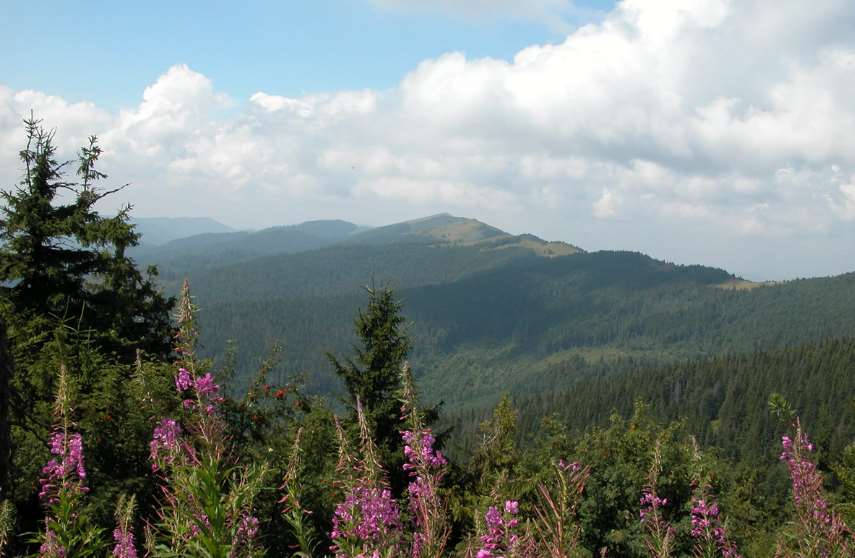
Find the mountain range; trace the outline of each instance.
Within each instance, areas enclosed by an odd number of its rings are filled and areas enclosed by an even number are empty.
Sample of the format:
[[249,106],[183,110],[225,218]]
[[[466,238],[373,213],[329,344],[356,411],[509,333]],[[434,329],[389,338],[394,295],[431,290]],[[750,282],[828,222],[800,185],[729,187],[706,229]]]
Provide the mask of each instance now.
[[203,348],[218,359],[230,340],[237,344],[236,376],[245,383],[273,345],[284,345],[280,375],[303,374],[311,391],[330,394],[342,392],[324,353],[347,355],[353,342],[352,321],[357,309],[366,302],[365,285],[392,285],[401,299],[414,339],[412,360],[426,397],[456,411],[490,406],[503,392],[526,397],[567,389],[589,378],[672,365],[692,359],[781,348],[831,337],[855,337],[855,274],[771,284],[753,283],[720,269],[664,262],[639,253],[615,251],[588,252],[565,242],[550,242],[531,235],[513,235],[476,220],[443,214],[371,229],[343,221],[316,221],[255,231],[210,232],[174,239],[159,246],[143,245],[134,256],[141,265],[157,264],[165,290],[175,293],[184,277],[189,277],[199,312]]

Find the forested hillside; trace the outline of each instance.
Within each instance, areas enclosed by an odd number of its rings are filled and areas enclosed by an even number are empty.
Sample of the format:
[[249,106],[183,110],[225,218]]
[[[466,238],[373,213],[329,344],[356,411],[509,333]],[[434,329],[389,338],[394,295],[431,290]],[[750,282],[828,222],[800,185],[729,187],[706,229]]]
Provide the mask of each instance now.
[[494,402],[500,393],[558,388],[606,365],[613,370],[622,370],[627,359],[659,363],[687,357],[775,348],[835,336],[855,335],[855,275],[796,281],[741,290],[720,287],[735,278],[721,269],[668,264],[637,253],[604,252],[545,258],[518,246],[499,250],[475,246],[393,243],[379,246],[354,245],[338,246],[281,257],[263,258],[190,276],[200,305],[204,347],[222,347],[231,339],[238,345],[238,372],[246,376],[260,356],[279,341],[284,346],[287,371],[305,373],[312,388],[326,394],[340,392],[323,353],[345,351],[353,339],[345,324],[363,299],[362,287],[371,283],[398,287],[406,316],[413,321],[414,359],[429,396],[450,405]]
[[[573,431],[581,432],[593,425],[606,425],[613,412],[626,417],[638,401],[649,403],[651,415],[664,422],[685,420],[685,425],[703,445],[720,448],[730,458],[755,462],[770,462],[779,451],[776,439],[781,433],[781,426],[767,408],[770,395],[777,392],[788,400],[812,428],[815,440],[831,455],[840,451],[855,437],[855,338],[826,340],[778,349],[690,360],[660,366],[626,360],[617,367],[603,363],[597,366],[585,377],[560,390],[520,391],[514,402],[520,413],[520,439],[535,435],[544,416],[552,416]],[[492,408],[483,408],[451,413],[448,418],[464,447],[476,441],[473,436]]]

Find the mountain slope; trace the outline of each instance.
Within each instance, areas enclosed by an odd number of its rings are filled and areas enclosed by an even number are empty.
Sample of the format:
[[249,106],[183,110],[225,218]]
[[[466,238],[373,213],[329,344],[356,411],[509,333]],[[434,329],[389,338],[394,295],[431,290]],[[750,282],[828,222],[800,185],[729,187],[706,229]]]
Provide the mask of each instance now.
[[[779,439],[786,429],[768,409],[767,401],[773,392],[781,393],[798,412],[823,451],[834,454],[850,443],[855,432],[855,406],[851,402],[855,387],[855,338],[827,340],[775,349],[683,361],[667,365],[652,365],[641,362],[627,363],[624,370],[616,373],[605,367],[564,388],[531,392],[518,392],[514,402],[520,412],[520,424],[524,435],[536,431],[543,416],[554,416],[571,430],[581,431],[593,425],[605,426],[613,413],[629,416],[638,400],[649,404],[651,413],[662,421],[685,420],[688,430],[696,435],[701,445],[718,447],[731,457],[774,464],[780,451]],[[477,442],[478,425],[491,412],[490,405],[447,414],[445,423],[453,427],[457,438],[466,447]]]
[[265,256],[296,253],[320,248],[334,244],[361,230],[357,225],[344,221],[333,220],[329,221],[311,221],[296,225],[267,228],[259,231],[243,231],[220,233],[206,233],[173,240],[161,246],[141,248],[132,255],[141,265],[157,264],[165,277],[184,275],[194,270],[205,270],[221,266],[238,263]]
[[216,293],[217,300],[237,298],[241,300],[297,296],[325,296],[357,291],[374,280],[391,283],[395,288],[447,283],[477,272],[497,268],[520,258],[553,257],[582,252],[577,247],[561,242],[547,242],[531,235],[514,236],[472,219],[465,219],[444,214],[365,231],[350,223],[329,221],[222,235],[203,235],[177,240],[155,250],[137,255],[140,265],[157,264],[167,289],[176,293],[180,282],[187,275],[203,298],[209,293]]
[[359,234],[348,240],[347,243],[356,244],[422,243],[436,245],[447,244],[459,246],[478,246],[484,249],[497,249],[515,247],[521,247],[542,256],[551,256],[568,255],[581,252],[579,248],[564,242],[553,242],[545,241],[533,235],[523,235],[515,236],[475,219],[457,217],[444,213],[419,219],[376,228]]
[[143,245],[158,246],[179,238],[208,233],[226,233],[235,231],[231,227],[209,218],[204,217],[200,218],[182,217],[175,218],[153,217],[151,218],[133,218],[132,223],[136,226],[136,231],[142,235],[141,241]]
[[[286,370],[305,373],[314,392],[338,393],[340,389],[323,354],[329,351],[341,355],[351,350],[353,314],[366,301],[362,287],[372,283],[393,285],[404,302],[404,314],[413,321],[413,364],[429,399],[443,399],[453,408],[491,404],[501,392],[532,393],[561,389],[593,374],[614,374],[639,365],[661,365],[682,359],[775,348],[837,336],[855,336],[855,275],[795,281],[777,285],[751,285],[723,270],[699,266],[679,266],[631,252],[584,252],[566,243],[550,243],[529,235],[514,236],[475,220],[445,214],[364,231],[344,222],[317,222],[250,233],[199,236],[170,243],[180,260],[165,265],[161,276],[173,291],[187,274],[201,310],[202,342],[212,357],[231,339],[239,343],[238,373],[245,380],[267,348],[277,341],[284,342]],[[294,250],[260,257],[258,252]]]
[[[313,389],[333,393],[339,389],[323,356],[324,352],[346,353],[353,341],[351,319],[365,299],[354,280],[373,265],[374,279],[379,282],[391,279],[407,287],[399,290],[415,339],[413,362],[427,397],[444,400],[452,407],[491,403],[501,392],[528,393],[557,389],[600,370],[617,372],[631,365],[665,363],[684,358],[777,347],[834,336],[855,334],[855,275],[800,281],[749,290],[726,290],[717,287],[734,277],[721,270],[696,266],[677,266],[634,253],[604,252],[543,259],[530,254],[501,262],[476,257],[487,253],[472,247],[434,247],[419,245],[396,245],[384,247],[340,247],[292,256],[281,269],[271,270],[265,282],[257,273],[272,261],[253,261],[259,268],[245,266],[247,275],[235,275],[235,268],[213,282],[200,278],[195,292],[202,306],[200,318],[207,347],[220,347],[229,339],[236,339],[244,354],[239,361],[244,372],[251,370],[251,355],[259,355],[276,339],[283,341],[288,366],[307,373]],[[437,254],[456,276],[440,274]],[[323,253],[330,262],[322,264],[316,258]],[[337,264],[342,270],[337,276],[331,272]]]

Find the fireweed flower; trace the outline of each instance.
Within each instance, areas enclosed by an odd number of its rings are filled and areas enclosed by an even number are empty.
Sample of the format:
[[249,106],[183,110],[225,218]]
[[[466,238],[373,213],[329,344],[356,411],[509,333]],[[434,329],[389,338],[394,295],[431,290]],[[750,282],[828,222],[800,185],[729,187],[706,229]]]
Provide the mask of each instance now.
[[374,549],[380,546],[388,539],[395,538],[401,526],[399,509],[388,489],[369,486],[365,482],[356,485],[346,497],[344,501],[337,506],[333,518],[333,528],[331,536],[334,542],[333,550],[338,558],[349,558],[344,551],[345,546]]
[[433,446],[436,440],[428,429],[420,432],[403,431],[401,435],[404,442],[404,454],[409,462],[404,464],[404,469],[409,471],[417,468],[420,464],[424,464],[430,467],[435,468],[441,467],[447,464],[447,460],[440,451],[435,450]]
[[220,390],[219,386],[215,383],[214,378],[211,373],[207,373],[203,376],[195,380],[195,389],[200,396],[207,396],[215,394]]
[[661,451],[661,440],[657,440],[654,449],[652,462],[648,475],[648,482],[641,492],[639,517],[641,523],[647,532],[647,536],[644,542],[651,556],[657,558],[665,558],[671,556],[676,532],[672,525],[663,517],[662,508],[668,505],[668,498],[660,498],[657,493],[658,477],[662,470]]
[[742,558],[736,547],[729,539],[726,530],[719,518],[720,511],[716,502],[703,498],[694,499],[694,503],[691,513],[691,537],[696,540],[696,554],[700,556],[710,556],[717,550],[723,558]]
[[175,382],[176,388],[179,393],[183,392],[189,389],[193,384],[193,380],[188,370],[182,367],[183,368],[179,368],[178,374],[176,375]]
[[514,500],[507,500],[504,504],[504,514],[495,506],[490,506],[485,515],[485,524],[486,532],[480,536],[481,548],[476,554],[476,558],[500,558],[512,552],[522,539],[514,530],[519,524],[519,520],[515,517],[519,511],[519,503]]
[[113,537],[115,544],[111,555],[118,558],[137,558],[137,553],[134,542],[134,536],[132,532],[126,527],[117,527],[113,532]]
[[559,460],[558,465],[557,465],[560,471],[564,472],[568,472],[575,473],[581,470],[584,466],[580,463],[575,461],[573,462],[568,462],[563,458]]
[[211,526],[210,521],[208,517],[205,513],[198,513],[194,515],[195,521],[190,524],[190,533],[192,537],[196,537],[200,534],[202,530],[199,526],[200,523],[207,531]]
[[652,493],[650,489],[644,488],[640,502],[641,509],[639,513],[641,522],[644,522],[649,514],[669,504],[667,498],[660,498]]
[[182,431],[180,426],[174,419],[166,418],[161,421],[154,429],[152,439],[150,443],[150,458],[152,462],[152,470],[157,471],[160,466],[173,462],[179,447],[179,441]]
[[433,447],[435,440],[428,428],[415,431],[404,430],[401,434],[404,444],[404,454],[406,461],[402,467],[412,477],[408,485],[409,507],[417,530],[413,534],[413,538],[411,554],[413,558],[421,558],[423,552],[434,553],[444,547],[447,534],[442,518],[443,508],[437,490],[443,476],[447,460],[442,453]]
[[134,497],[127,498],[120,495],[115,512],[116,527],[112,532],[114,543],[112,556],[116,558],[137,558],[137,553],[133,531],[133,521],[136,505],[136,501]]
[[[259,528],[259,521],[255,516],[245,513],[239,519],[237,530],[234,536],[233,545],[234,549],[245,549],[251,547],[252,543],[257,535]],[[232,554],[236,554],[233,549]]]
[[50,452],[54,456],[42,469],[41,488],[39,494],[41,499],[51,504],[58,503],[58,494],[61,489],[68,489],[81,493],[87,493],[89,489],[85,486],[86,476],[84,461],[82,436],[78,433],[69,434],[60,430],[53,433],[49,442]]
[[793,499],[798,520],[799,536],[801,543],[820,549],[820,555],[845,556],[850,549],[855,537],[838,515],[829,510],[829,505],[823,494],[823,479],[814,462],[807,455],[816,449],[805,432],[803,432],[797,418],[795,425],[795,435],[792,439],[788,436],[782,436],[782,451],[780,458],[788,467],[791,479]]
[[39,549],[39,558],[66,558],[66,550],[59,542],[54,531],[48,529],[45,533],[44,540]]

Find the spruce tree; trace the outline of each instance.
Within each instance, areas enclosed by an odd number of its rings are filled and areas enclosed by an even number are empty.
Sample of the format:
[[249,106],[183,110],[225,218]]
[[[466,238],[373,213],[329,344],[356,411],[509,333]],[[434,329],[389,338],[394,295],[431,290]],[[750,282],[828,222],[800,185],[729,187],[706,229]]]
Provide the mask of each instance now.
[[382,454],[381,458],[392,475],[391,481],[395,489],[404,479],[394,478],[402,461],[402,444],[400,436],[400,411],[401,371],[411,347],[411,340],[405,328],[405,319],[401,313],[402,306],[389,287],[375,288],[366,288],[368,295],[367,307],[358,311],[354,324],[359,340],[353,347],[354,357],[341,362],[331,354],[327,355],[336,373],[343,381],[348,393],[348,403],[354,410],[358,398],[373,431],[376,443]]
[[137,348],[159,355],[168,353],[171,340],[169,313],[173,303],[161,295],[154,285],[155,268],[150,268],[146,277],[142,275],[125,252],[127,248],[137,245],[140,237],[129,220],[130,205],[125,206],[113,217],[103,217],[94,207],[104,198],[123,189],[101,190],[95,184],[107,176],[95,168],[102,151],[93,135],[79,153],[75,180],[66,179],[66,169],[72,162],[58,162],[53,132],[45,130],[40,121],[32,117],[25,120],[27,143],[19,154],[24,167],[24,177],[16,189],[0,192],[4,206],[0,209],[0,293],[11,302],[13,315],[17,317],[46,316],[74,323],[76,327],[93,331],[103,348],[132,360]]

